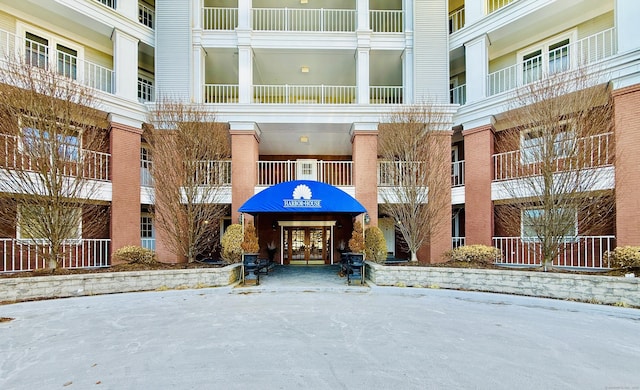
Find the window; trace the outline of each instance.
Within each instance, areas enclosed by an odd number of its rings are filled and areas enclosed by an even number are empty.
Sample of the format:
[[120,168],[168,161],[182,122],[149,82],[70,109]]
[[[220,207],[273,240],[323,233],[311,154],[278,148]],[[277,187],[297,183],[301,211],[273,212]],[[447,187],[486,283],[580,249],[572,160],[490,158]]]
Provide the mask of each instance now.
[[[522,132],[520,141],[521,163],[526,164],[530,164],[550,160],[554,160],[566,158],[571,156],[576,143],[574,131],[570,128],[569,122],[560,122],[557,128],[545,129],[546,130],[536,129],[531,129]],[[547,146],[552,138],[553,146],[551,150],[547,150]]]
[[142,102],[149,102],[153,101],[153,80],[145,76],[139,75],[138,78],[138,100]]
[[25,60],[27,65],[38,67],[44,69],[48,69],[48,52],[49,54],[48,40],[34,34],[27,32],[25,42]]
[[565,71],[571,68],[571,57],[570,42],[575,41],[577,36],[575,31],[571,31],[531,46],[522,50],[517,53],[518,62],[523,67],[520,75],[522,84],[526,84],[540,80],[543,76]]
[[150,150],[146,146],[142,146],[140,150],[140,161],[141,185],[147,187],[153,185],[153,182],[151,172],[152,164]]
[[[16,236],[18,239],[22,239],[40,241],[44,240],[49,234],[51,228],[42,217],[47,212],[43,206],[33,205],[27,206],[23,205],[18,208],[18,222]],[[59,211],[59,216],[63,221],[63,225],[71,227],[71,232],[66,239],[73,240],[77,240],[82,238],[82,209],[78,207],[73,208],[67,208]]]
[[577,226],[577,210],[570,208],[560,208],[554,209],[551,215],[547,216],[544,209],[539,208],[522,209],[521,220],[521,235],[523,240],[536,241],[545,234],[545,228],[555,236],[563,236],[568,239],[572,239],[577,236],[578,229]]
[[148,239],[155,238],[154,230],[153,225],[153,221],[151,216],[147,214],[143,214],[141,217],[141,237],[144,239]]
[[[48,131],[42,131],[29,127],[22,128],[21,151],[35,157],[43,157],[50,156],[52,159],[55,155],[65,161],[78,161],[79,157],[79,152],[80,146],[78,135],[57,134],[55,140],[52,139]],[[52,148],[58,149],[54,155]]]
[[57,70],[59,74],[68,77],[72,79],[77,79],[77,51],[74,50],[62,45],[58,44],[57,47]]

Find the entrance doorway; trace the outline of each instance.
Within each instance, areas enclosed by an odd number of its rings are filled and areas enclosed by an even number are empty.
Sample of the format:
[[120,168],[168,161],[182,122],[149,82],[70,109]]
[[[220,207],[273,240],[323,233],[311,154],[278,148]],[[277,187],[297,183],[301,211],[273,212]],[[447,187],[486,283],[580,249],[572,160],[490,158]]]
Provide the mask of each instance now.
[[284,259],[289,260],[289,264],[296,265],[322,265],[330,262],[331,240],[331,230],[327,227],[286,227],[284,230],[283,244],[284,252]]
[[281,246],[282,250],[281,254],[282,264],[301,265],[316,265],[333,264],[333,232],[335,221],[277,221],[281,228]]

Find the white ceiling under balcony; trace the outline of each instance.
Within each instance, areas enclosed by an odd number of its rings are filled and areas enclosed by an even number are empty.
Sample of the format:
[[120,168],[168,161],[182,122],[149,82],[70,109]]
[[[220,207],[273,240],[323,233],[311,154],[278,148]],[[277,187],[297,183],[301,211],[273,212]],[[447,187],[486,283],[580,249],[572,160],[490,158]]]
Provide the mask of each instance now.
[[[356,86],[356,66],[355,52],[342,50],[312,50],[254,49],[253,85],[319,85]],[[212,84],[238,84],[238,54],[236,49],[223,49],[207,48],[205,60],[205,83]],[[401,51],[372,51],[370,55],[370,86],[397,86],[402,85],[402,66]]]

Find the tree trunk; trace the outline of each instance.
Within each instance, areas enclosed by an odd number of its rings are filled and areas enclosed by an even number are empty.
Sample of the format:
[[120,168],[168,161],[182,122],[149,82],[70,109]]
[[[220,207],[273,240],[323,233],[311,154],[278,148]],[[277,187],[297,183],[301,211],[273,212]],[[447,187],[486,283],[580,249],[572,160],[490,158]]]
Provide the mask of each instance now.
[[417,252],[415,251],[411,251],[411,262],[417,262],[418,260],[417,256]]

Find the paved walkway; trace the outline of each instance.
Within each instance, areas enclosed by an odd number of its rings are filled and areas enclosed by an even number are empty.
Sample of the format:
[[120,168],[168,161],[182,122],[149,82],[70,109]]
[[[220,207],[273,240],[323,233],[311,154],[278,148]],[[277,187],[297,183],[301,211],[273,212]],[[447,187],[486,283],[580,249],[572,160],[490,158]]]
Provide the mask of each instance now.
[[[327,272],[327,279],[316,276],[326,287],[312,287],[309,279],[275,281],[296,269],[282,268],[264,278],[261,286],[249,288],[224,288],[120,294],[31,302],[0,306],[0,317],[13,317],[12,322],[0,323],[0,389],[422,389],[638,389],[640,385],[640,310],[524,297],[443,290],[384,287],[347,287],[344,279]],[[328,271],[304,269],[300,272]]]

